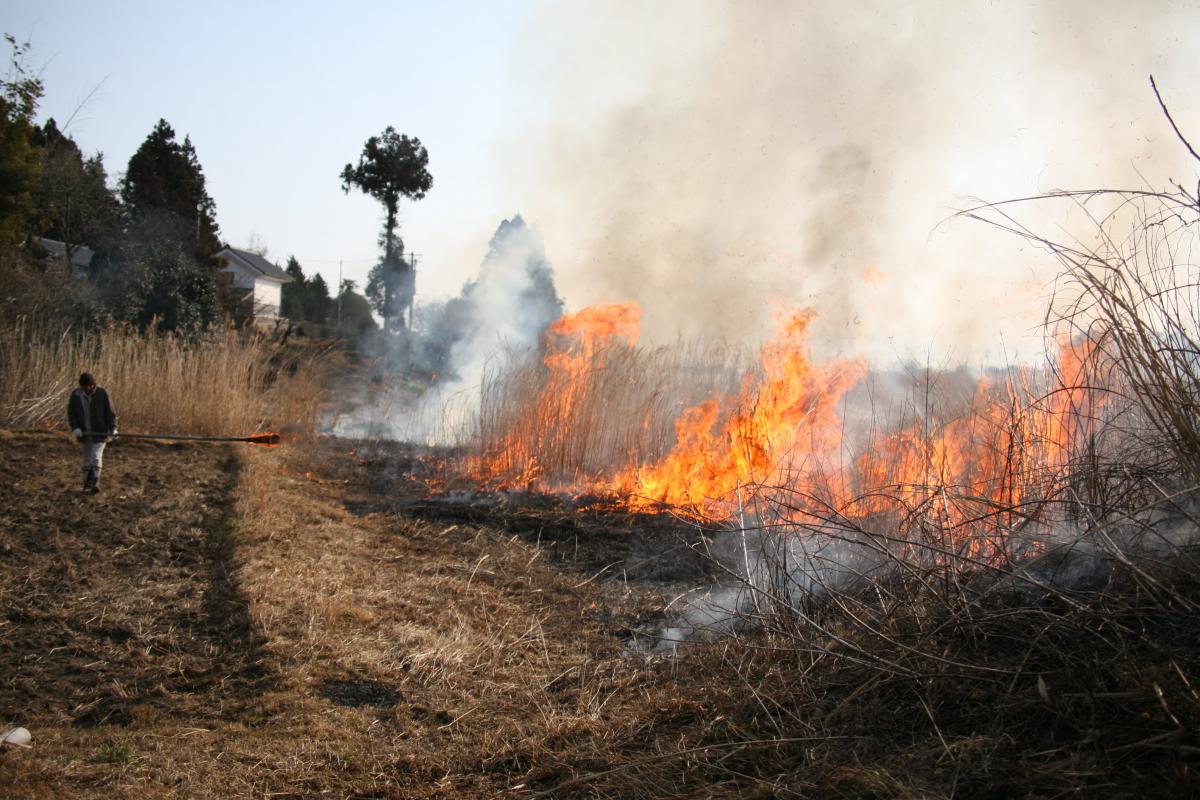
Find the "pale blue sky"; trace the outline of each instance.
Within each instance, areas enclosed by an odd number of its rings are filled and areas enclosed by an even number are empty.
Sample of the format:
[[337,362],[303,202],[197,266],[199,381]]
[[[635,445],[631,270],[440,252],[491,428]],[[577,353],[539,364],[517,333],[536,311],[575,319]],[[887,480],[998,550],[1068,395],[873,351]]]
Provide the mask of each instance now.
[[[387,124],[423,140],[435,184],[425,201],[403,206],[401,235],[421,256],[418,299],[452,294],[475,273],[499,221],[520,211],[541,232],[568,307],[629,298],[643,304],[646,338],[661,342],[677,336],[754,340],[766,335],[779,308],[812,304],[820,314],[815,328],[821,351],[889,357],[938,353],[997,361],[1035,346],[1055,266],[1043,254],[977,224],[944,220],[977,197],[994,201],[1057,188],[1196,185],[1197,165],[1175,139],[1154,102],[1146,77],[1155,73],[1183,129],[1200,143],[1200,8],[1189,0],[986,0],[882,2],[867,0],[595,0],[415,3],[113,3],[9,0],[0,12],[0,29],[33,41],[32,64],[45,66],[43,115],[64,120],[101,80],[105,81],[69,128],[85,151],[103,150],[110,174],[117,175],[160,116],[193,140],[216,204],[223,237],[242,246],[255,234],[278,261],[293,253],[334,283],[339,257],[360,286],[374,258],[382,210],[365,195],[343,196],[337,174]],[[1032,214],[1045,232],[1087,233],[1084,215],[1061,209]]]
[[362,281],[375,256],[380,207],[362,194],[342,194],[337,176],[345,162],[355,161],[365,139],[388,125],[420,138],[430,151],[435,187],[423,202],[402,208],[402,236],[427,259],[421,278],[424,290],[445,293],[458,289],[471,264],[448,263],[462,257],[462,239],[476,243],[475,267],[491,227],[515,211],[492,170],[496,144],[513,139],[537,115],[514,90],[514,50],[534,2],[376,3],[112,3],[15,0],[0,15],[3,30],[32,41],[31,65],[40,68],[46,91],[40,114],[64,122],[83,103],[68,130],[86,152],[101,151],[114,179],[158,119],[166,118],[180,136],[191,135],[217,207],[222,236],[237,247],[256,235],[276,260],[294,253],[310,271],[317,268],[334,284],[338,259],[345,259],[345,276]]

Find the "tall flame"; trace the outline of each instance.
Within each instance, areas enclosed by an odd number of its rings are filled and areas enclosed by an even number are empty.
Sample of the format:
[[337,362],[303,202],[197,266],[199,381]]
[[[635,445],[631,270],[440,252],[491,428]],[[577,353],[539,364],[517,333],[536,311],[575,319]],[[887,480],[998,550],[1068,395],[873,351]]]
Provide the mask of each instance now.
[[813,461],[833,454],[841,443],[840,418],[836,407],[841,398],[866,372],[863,362],[841,361],[822,371],[811,363],[806,354],[809,326],[815,315],[811,310],[790,313],[782,321],[778,335],[761,350],[761,377],[747,376],[739,395],[731,401],[715,398],[685,411],[675,423],[677,442],[670,454],[658,463],[626,471],[615,480],[615,488],[640,498],[640,502],[661,503],[710,512],[729,506],[740,484],[782,481],[813,468]]
[[593,398],[591,372],[604,361],[605,349],[615,344],[634,345],[640,333],[640,308],[632,301],[588,307],[559,319],[548,328],[543,343],[544,380],[534,394],[524,396],[516,412],[504,414],[496,440],[478,459],[473,470],[477,476],[487,479],[505,477],[523,487],[535,483],[541,476],[541,461],[549,455],[577,448],[581,444],[571,439],[577,429],[571,422]]
[[683,408],[675,417],[673,442],[656,459],[632,446],[617,453],[626,463],[589,467],[607,411],[624,387],[613,373],[632,383],[645,377],[635,375],[640,315],[636,304],[623,303],[591,307],[558,320],[546,333],[540,377],[507,396],[517,398],[516,409],[505,408],[475,466],[480,477],[529,485],[614,494],[634,508],[666,504],[700,516],[728,516],[742,504],[741,487],[770,487],[787,494],[790,513],[831,513],[860,518],[889,513],[954,539],[945,546],[986,560],[1004,552],[1003,537],[1025,518],[1024,502],[1049,495],[1069,471],[1074,446],[1089,435],[1098,406],[1087,380],[1092,351],[1067,341],[1059,342],[1056,389],[1047,391],[1047,373],[1029,368],[1011,369],[998,379],[978,381],[964,411],[945,419],[926,412],[921,420],[873,434],[855,455],[847,442],[843,409],[849,392],[867,373],[862,360],[840,360],[818,367],[807,356],[812,310],[797,310],[782,317],[776,336],[761,349],[756,368],[743,377],[740,389]]

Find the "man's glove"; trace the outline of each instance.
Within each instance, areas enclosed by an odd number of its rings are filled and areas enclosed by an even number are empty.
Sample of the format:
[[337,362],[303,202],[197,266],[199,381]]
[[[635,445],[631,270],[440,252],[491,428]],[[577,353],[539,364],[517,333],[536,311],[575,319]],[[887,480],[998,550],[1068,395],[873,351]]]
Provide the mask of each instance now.
[[83,436],[82,429],[76,428],[73,432],[74,438],[78,441],[82,440]]
[[114,427],[105,438],[105,443],[111,443],[116,437],[118,433],[117,429]]

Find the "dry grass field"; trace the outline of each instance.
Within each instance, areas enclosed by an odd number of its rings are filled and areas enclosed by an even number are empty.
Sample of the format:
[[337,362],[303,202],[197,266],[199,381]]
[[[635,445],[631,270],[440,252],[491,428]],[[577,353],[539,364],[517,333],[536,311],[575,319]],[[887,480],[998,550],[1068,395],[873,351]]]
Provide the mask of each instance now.
[[[631,651],[631,636],[656,629],[659,612],[681,586],[713,580],[670,519],[558,508],[529,498],[507,506],[440,503],[425,497],[408,450],[321,440],[276,448],[118,443],[109,450],[105,492],[92,500],[75,493],[75,446],[60,432],[0,434],[0,474],[10,498],[0,519],[0,725],[21,724],[33,731],[33,748],[0,754],[0,795],[16,798],[846,797],[1071,797],[1194,796],[1200,698],[1192,680],[1200,665],[1194,613],[1200,586],[1183,575],[1171,583],[1177,602],[1155,598],[1145,585],[1108,586],[1104,607],[1089,617],[1085,594],[1034,604],[1001,594],[975,606],[973,619],[943,615],[915,659],[910,642],[869,636],[833,609],[810,616],[811,628],[770,629],[696,646],[679,658]],[[1114,613],[1114,593],[1129,601]]]
[[60,433],[5,433],[0,440],[0,477],[11,493],[1,524],[4,556],[0,564],[0,724],[22,724],[34,733],[34,749],[0,754],[0,792],[6,797],[485,797],[533,779],[546,785],[559,775],[555,753],[581,742],[601,742],[641,725],[645,663],[622,653],[621,633],[664,599],[652,590],[593,580],[553,562],[578,556],[577,549],[532,543],[503,529],[396,515],[396,483],[337,447],[265,449],[120,443],[109,450],[104,493],[92,500],[75,493],[75,447]]

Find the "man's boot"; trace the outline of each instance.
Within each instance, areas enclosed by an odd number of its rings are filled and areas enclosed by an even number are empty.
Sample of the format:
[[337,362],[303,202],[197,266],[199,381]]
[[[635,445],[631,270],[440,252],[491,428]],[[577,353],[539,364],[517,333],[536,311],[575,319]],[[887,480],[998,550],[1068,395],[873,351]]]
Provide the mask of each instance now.
[[90,491],[92,494],[96,494],[100,492],[100,481],[101,469],[98,467],[92,469],[92,483]]
[[83,490],[85,493],[91,490],[93,480],[92,473],[92,469],[85,467],[83,470]]

